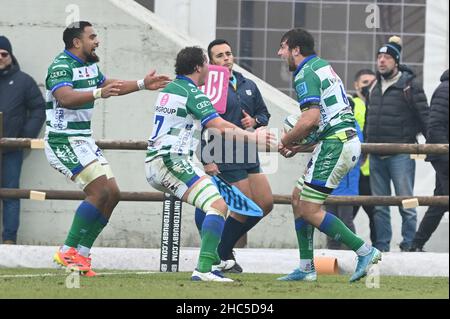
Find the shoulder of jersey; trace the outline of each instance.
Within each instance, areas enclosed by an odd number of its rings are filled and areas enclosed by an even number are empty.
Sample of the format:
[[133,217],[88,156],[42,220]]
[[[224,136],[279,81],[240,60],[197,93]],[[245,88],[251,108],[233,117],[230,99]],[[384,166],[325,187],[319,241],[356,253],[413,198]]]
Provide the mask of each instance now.
[[186,97],[198,95],[200,91],[201,94],[202,93],[200,89],[198,87],[191,83],[189,83],[185,81],[179,81],[175,80],[170,83],[166,87],[163,91],[171,91],[171,93],[178,94]]
[[62,54],[60,54],[54,59],[51,65],[51,67],[55,66],[66,67],[70,67],[71,62],[69,58],[66,56]]
[[325,66],[327,66],[329,65],[328,61],[325,60],[321,58],[319,58],[317,59],[311,63],[310,68],[312,72],[316,71]]

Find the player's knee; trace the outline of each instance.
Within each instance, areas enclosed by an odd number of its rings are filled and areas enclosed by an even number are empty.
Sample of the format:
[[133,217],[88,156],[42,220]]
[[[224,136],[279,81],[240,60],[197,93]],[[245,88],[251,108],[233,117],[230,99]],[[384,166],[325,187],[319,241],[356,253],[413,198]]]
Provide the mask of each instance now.
[[92,197],[99,207],[104,207],[108,204],[109,200],[109,191],[107,187],[99,187],[96,192],[89,197]]
[[264,216],[268,215],[273,209],[274,208],[273,199],[272,199],[263,203],[261,209],[263,210]]
[[228,206],[224,200],[223,198],[219,198],[211,204],[211,208],[218,212],[219,213],[223,216],[226,217],[228,210]]
[[227,210],[227,206],[225,202],[221,196],[216,186],[212,182],[209,178],[204,178],[195,185],[192,189],[187,198],[187,202],[202,210],[206,212],[211,211],[211,210],[221,215],[226,215]]
[[115,206],[116,205],[118,204],[121,199],[121,194],[120,190],[116,187],[112,187],[108,189],[108,199],[110,204]]
[[309,220],[309,218],[320,212],[320,205],[306,201],[302,200],[303,201],[299,201],[299,211],[301,212],[301,216],[307,220]]

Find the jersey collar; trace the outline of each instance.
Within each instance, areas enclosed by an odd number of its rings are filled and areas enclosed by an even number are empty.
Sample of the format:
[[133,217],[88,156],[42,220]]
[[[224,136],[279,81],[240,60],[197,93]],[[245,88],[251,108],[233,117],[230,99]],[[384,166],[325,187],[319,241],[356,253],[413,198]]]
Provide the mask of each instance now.
[[297,75],[306,63],[313,59],[317,57],[317,55],[312,55],[307,57],[302,61],[302,62],[297,68],[295,72],[294,73],[294,77],[298,76]]
[[176,79],[184,80],[187,81],[191,83],[197,87],[197,86],[193,80],[188,77],[187,77],[183,75],[178,75],[177,74]]
[[86,63],[83,61],[79,58],[69,51],[68,50],[64,50],[64,53],[68,55],[75,60],[80,63],[84,65]]

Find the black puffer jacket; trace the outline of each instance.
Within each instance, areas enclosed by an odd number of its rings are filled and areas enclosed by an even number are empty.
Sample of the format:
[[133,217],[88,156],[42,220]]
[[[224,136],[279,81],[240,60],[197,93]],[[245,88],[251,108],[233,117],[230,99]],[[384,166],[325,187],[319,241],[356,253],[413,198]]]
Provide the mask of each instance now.
[[[449,103],[449,71],[448,69],[441,75],[441,83],[435,91],[432,97],[430,105],[430,114],[428,126],[428,136],[427,143],[436,144],[448,144],[449,142]],[[427,157],[427,161],[442,160],[449,161],[449,154],[445,155],[430,155]]]
[[369,95],[367,116],[365,128],[365,134],[368,143],[415,143],[419,131],[426,137],[429,109],[427,99],[422,87],[414,80],[415,76],[412,70],[403,65],[398,68],[402,73],[400,79],[386,90],[382,95],[381,80],[381,75],[377,75],[377,82]]
[[42,94],[33,78],[27,74],[21,71],[17,61],[13,57],[13,64],[5,70],[0,70],[0,110],[3,114],[3,137],[10,137],[15,138],[20,137],[31,138],[35,138],[39,133],[45,120],[45,103]]

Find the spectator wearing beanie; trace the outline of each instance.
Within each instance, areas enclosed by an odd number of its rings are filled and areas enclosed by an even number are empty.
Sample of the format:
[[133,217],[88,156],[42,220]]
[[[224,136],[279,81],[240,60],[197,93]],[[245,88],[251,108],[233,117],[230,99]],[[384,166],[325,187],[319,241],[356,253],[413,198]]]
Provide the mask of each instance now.
[[[372,87],[366,103],[368,108],[365,129],[365,134],[368,143],[417,143],[417,134],[421,133],[426,137],[429,109],[423,87],[416,81],[414,72],[406,66],[400,64],[402,46],[400,37],[394,36],[378,50],[377,61],[377,79]],[[391,190],[390,183],[393,182],[396,196],[413,196],[415,169],[415,161],[411,159],[410,154],[386,155],[370,154],[370,180],[373,196],[391,196]],[[374,246],[382,251],[389,251],[392,233],[389,207],[381,206],[375,206],[374,213],[374,220],[376,232],[376,241]],[[399,246],[402,251],[409,251],[415,234],[417,223],[417,214],[415,209],[406,209],[399,207],[402,220],[402,233],[403,239]]]
[[[0,36],[0,112],[3,113],[3,137],[16,138],[33,138],[37,137],[44,122],[45,118],[45,103],[41,93],[35,81],[27,74],[21,71],[18,63],[13,54],[13,50],[10,41],[4,36]],[[1,188],[18,188],[23,160],[23,154],[22,150],[14,149],[2,149]],[[17,240],[17,233],[19,225],[20,200],[3,200],[3,225],[2,240],[3,244],[15,244]]]

